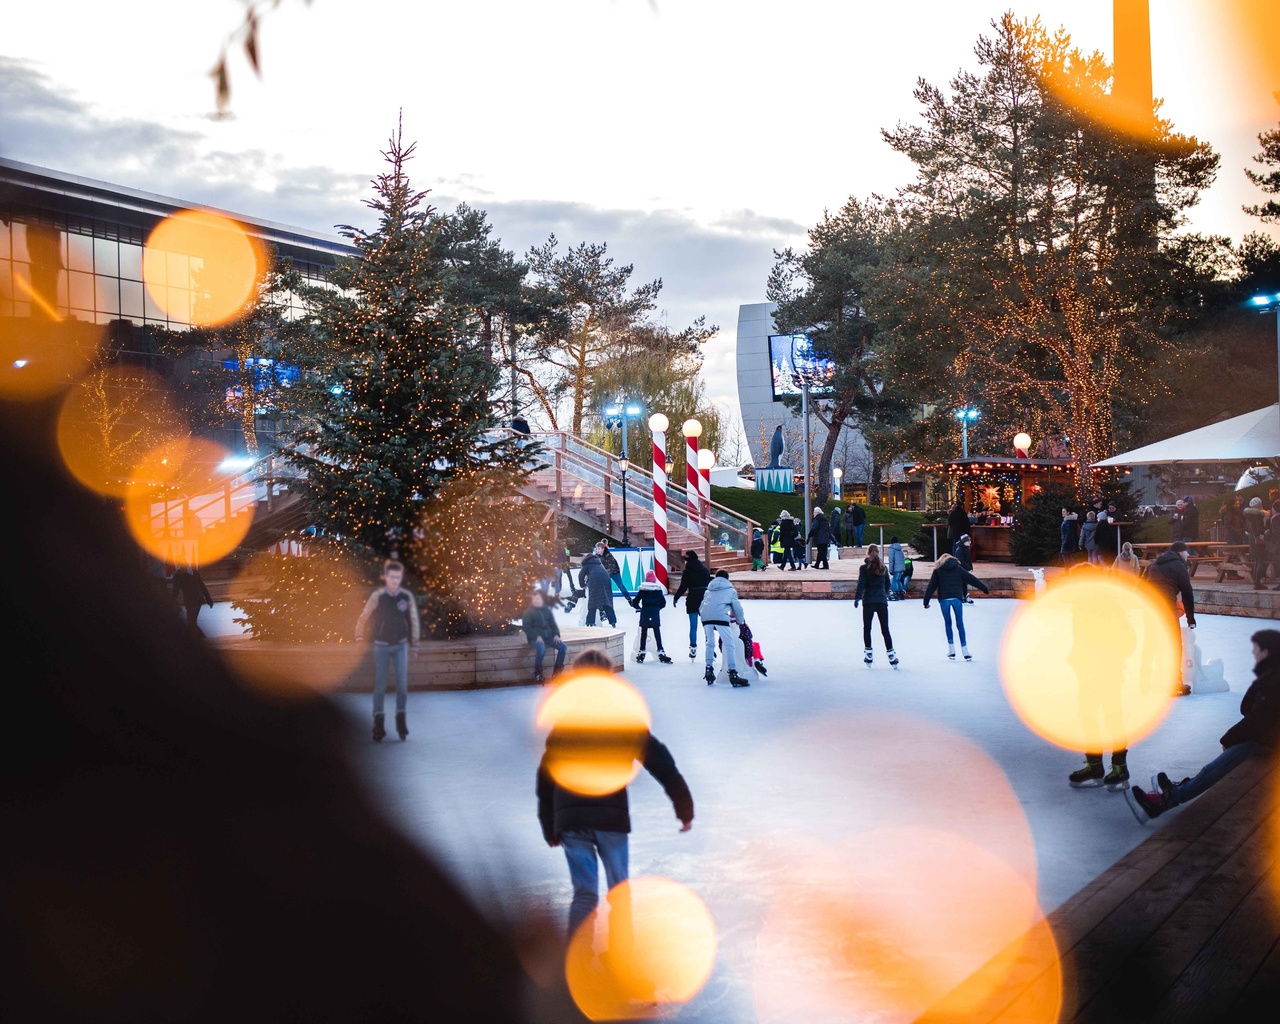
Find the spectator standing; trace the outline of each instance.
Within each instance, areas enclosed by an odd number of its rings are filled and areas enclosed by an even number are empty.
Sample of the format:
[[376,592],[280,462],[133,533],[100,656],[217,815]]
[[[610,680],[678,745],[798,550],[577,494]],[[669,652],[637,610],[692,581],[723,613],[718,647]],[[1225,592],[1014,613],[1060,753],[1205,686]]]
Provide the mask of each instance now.
[[888,605],[890,598],[890,578],[887,568],[877,551],[872,551],[859,569],[857,588],[855,594],[855,610],[862,602],[863,618],[864,664],[873,665],[873,654],[871,634],[873,618],[878,618],[882,637],[886,648],[889,664],[896,669],[899,663],[891,636],[888,619]]
[[1177,499],[1174,510],[1169,517],[1170,541],[1175,542],[1186,541],[1186,522],[1185,518],[1186,504],[1184,499]]
[[612,582],[601,557],[601,546],[597,545],[583,560],[579,572],[579,587],[586,591],[588,604],[587,615],[585,625],[595,626],[598,613],[602,614],[612,627],[616,627],[617,623],[613,605]]
[[705,678],[708,685],[713,685],[715,681],[714,659],[716,640],[718,634],[727,660],[729,680],[733,687],[745,687],[751,684],[737,672],[736,650],[738,645],[738,639],[730,627],[731,618],[740,624],[746,625],[746,618],[737,594],[729,580],[727,571],[720,569],[708,585],[700,609],[704,633],[705,657]]
[[900,600],[906,597],[905,575],[906,567],[906,560],[905,553],[897,536],[892,536],[887,554],[887,566],[890,577],[890,600]]
[[197,568],[190,566],[184,569],[177,569],[172,578],[172,587],[177,592],[184,608],[187,627],[197,636],[204,636],[198,625],[198,617],[202,606],[214,607],[212,598]]
[[867,520],[865,510],[858,502],[850,502],[847,508],[847,513],[845,519],[852,543],[858,548],[862,548],[865,526]]
[[759,528],[754,528],[751,541],[750,550],[752,561],[752,571],[763,571],[768,568],[764,558],[765,552],[765,540]]
[[697,652],[697,641],[700,610],[707,586],[711,579],[710,572],[700,560],[696,552],[690,549],[684,553],[685,561],[681,576],[681,582],[673,598],[673,607],[678,604],[681,597],[687,595],[686,606],[689,622],[689,660],[695,660]]
[[[629,878],[628,836],[631,830],[627,788],[600,797],[577,794],[556,784],[549,770],[549,753],[544,753],[536,775],[537,815],[547,846],[563,848],[573,889],[568,920],[570,938],[598,906],[599,865],[603,863],[608,891]],[[657,780],[672,803],[683,833],[691,829],[695,811],[689,788],[667,747],[649,732],[644,739],[640,763]],[[613,671],[608,657],[590,650],[574,660],[574,668],[595,668]],[[547,740],[548,752],[559,740],[554,730]],[[611,916],[623,908],[612,907]]]
[[783,550],[784,559],[783,568],[788,564],[793,571],[799,569],[795,557],[795,550],[799,532],[796,522],[787,510],[782,510],[779,515],[779,541]]
[[836,504],[833,508],[830,518],[830,527],[833,541],[838,547],[842,545],[844,540],[842,518],[842,514],[840,506]]
[[1090,565],[1097,565],[1102,563],[1098,552],[1097,531],[1098,527],[1095,511],[1089,510],[1085,523],[1081,527],[1080,543],[1086,554],[1087,560]]
[[1060,556],[1063,566],[1069,565],[1078,549],[1078,515],[1067,508],[1063,508],[1060,529]]
[[384,706],[388,672],[394,666],[396,693],[396,726],[400,740],[405,740],[409,733],[407,726],[407,672],[410,647],[416,650],[420,637],[420,625],[416,601],[412,593],[402,586],[404,567],[399,561],[387,560],[383,568],[383,586],[371,595],[358,619],[355,630],[357,642],[362,642],[366,634],[372,637],[375,678],[373,697],[373,740],[379,743],[385,736]]
[[1189,495],[1183,499],[1184,503],[1182,541],[1187,542],[1195,542],[1200,540],[1200,519],[1198,507],[1195,503],[1193,497]]
[[963,568],[953,555],[943,555],[935,567],[924,594],[923,607],[927,609],[934,594],[938,595],[948,646],[948,659],[955,661],[955,650],[952,620],[954,616],[964,660],[970,663],[973,659],[968,649],[963,617],[963,588],[966,583],[974,585],[985,593],[989,593],[989,588],[980,580]]
[[1250,547],[1249,551],[1253,580],[1253,589],[1258,590],[1265,589],[1264,579],[1267,567],[1266,548],[1268,517],[1260,497],[1254,497],[1242,512],[1246,541]]
[[1269,754],[1280,742],[1280,631],[1269,629],[1257,632],[1251,637],[1255,679],[1244,695],[1240,708],[1242,719],[1220,738],[1222,753],[1202,768],[1194,778],[1186,778],[1174,784],[1165,772],[1158,772],[1152,779],[1153,787],[1150,792],[1137,787],[1126,790],[1126,798],[1139,821],[1144,823],[1172,808],[1193,799],[1215,784],[1250,757]]
[[820,506],[813,515],[808,541],[814,552],[812,562],[814,569],[829,569],[829,547],[831,543],[831,535],[830,524]]
[[563,669],[567,648],[561,637],[559,628],[552,611],[546,604],[545,596],[541,590],[533,590],[530,606],[522,614],[522,628],[528,643],[535,651],[534,684],[542,684],[544,676],[543,671],[545,655],[549,647],[557,653],[552,675],[557,674]]
[[961,537],[969,534],[970,522],[969,517],[965,509],[963,495],[960,495],[947,516],[948,534],[948,552],[954,553],[957,544]]
[[666,605],[666,590],[657,580],[655,572],[649,570],[632,603],[640,611],[639,630],[639,650],[636,657],[636,662],[643,662],[645,658],[648,631],[652,629],[657,647],[657,656],[660,663],[671,664],[672,660],[665,652],[662,641],[660,612]]
[[[1242,501],[1238,496],[1230,498],[1224,505],[1219,521],[1226,543],[1230,545],[1243,545],[1247,543],[1245,537],[1245,527]],[[1224,575],[1225,579],[1239,580],[1242,576],[1233,568],[1228,568]]]

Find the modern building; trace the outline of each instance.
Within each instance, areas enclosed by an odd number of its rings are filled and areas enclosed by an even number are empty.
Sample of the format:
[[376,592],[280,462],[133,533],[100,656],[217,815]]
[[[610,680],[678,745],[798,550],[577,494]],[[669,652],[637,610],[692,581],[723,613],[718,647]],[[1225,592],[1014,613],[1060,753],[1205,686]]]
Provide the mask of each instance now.
[[[9,318],[22,319],[43,313],[57,319],[104,326],[111,359],[167,374],[173,370],[160,345],[164,335],[189,330],[191,323],[193,270],[188,254],[166,253],[164,292],[159,296],[160,281],[143,284],[143,247],[152,231],[166,218],[185,209],[209,209],[168,197],[0,158],[0,326]],[[306,281],[323,281],[341,256],[355,254],[354,248],[335,237],[227,211],[215,211],[232,220],[280,259],[287,259]],[[301,307],[292,293],[285,298],[291,312]]]

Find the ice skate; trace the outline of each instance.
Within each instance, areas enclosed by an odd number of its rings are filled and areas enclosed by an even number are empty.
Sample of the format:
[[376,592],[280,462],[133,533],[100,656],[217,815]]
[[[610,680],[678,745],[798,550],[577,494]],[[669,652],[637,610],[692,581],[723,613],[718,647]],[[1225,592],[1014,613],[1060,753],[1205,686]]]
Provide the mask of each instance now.
[[[1175,785],[1165,772],[1159,772],[1151,776],[1151,791],[1161,794],[1167,800]],[[1189,777],[1184,777],[1180,784],[1184,784],[1190,781]]]
[[948,644],[948,651],[947,658],[954,662],[956,658],[956,653],[955,649],[954,644]]
[[864,664],[868,666],[873,665],[873,650],[867,647],[864,651]]
[[768,673],[766,668],[762,660],[757,659],[754,663],[755,670],[763,677],[767,677]]
[[696,659],[697,651],[697,646],[691,645],[688,650],[688,656],[691,661]]
[[1164,796],[1153,792],[1149,793],[1138,787],[1131,787],[1124,790],[1124,795],[1127,803],[1137,820],[1143,824],[1163,813],[1169,808]]
[[730,669],[728,675],[731,685],[736,688],[741,687],[748,687],[750,684],[748,680],[737,673],[736,670]]
[[1073,772],[1068,777],[1069,785],[1073,788],[1089,788],[1102,786],[1104,782],[1104,770],[1101,762],[1087,761],[1084,767]]
[[544,674],[542,670],[537,670],[534,674],[533,679],[534,685],[541,685],[544,679]]
[[406,712],[400,711],[396,713],[396,727],[399,738],[403,741],[408,738],[409,732],[407,724]]
[[963,658],[966,662],[972,662],[973,658],[967,647],[962,645],[961,650]]
[[1107,789],[1113,792],[1117,792],[1129,787],[1130,776],[1126,764],[1117,764],[1113,762],[1103,781]]
[[704,676],[707,685],[714,685],[716,678],[715,671],[712,665],[707,665]]
[[673,659],[663,651],[659,649],[657,656],[660,663],[665,664],[673,664]]
[[887,653],[888,662],[892,668],[897,669],[900,663],[895,650],[890,649]]
[[638,663],[643,663],[646,656],[646,652],[640,651],[635,654],[635,661]]
[[372,737],[375,742],[380,742],[386,736],[385,725],[385,718],[384,714],[379,713],[374,715],[372,733]]

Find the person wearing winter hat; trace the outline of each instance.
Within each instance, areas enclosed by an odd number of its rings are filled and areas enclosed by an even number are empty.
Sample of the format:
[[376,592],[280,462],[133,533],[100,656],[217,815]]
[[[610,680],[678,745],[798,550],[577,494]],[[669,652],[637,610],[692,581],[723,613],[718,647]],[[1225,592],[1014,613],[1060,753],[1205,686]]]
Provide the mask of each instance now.
[[796,522],[788,511],[784,509],[779,513],[779,540],[782,546],[784,554],[784,563],[780,568],[785,569],[788,564],[792,570],[797,570],[801,567],[796,563],[795,550],[799,536],[799,530]]
[[639,650],[636,656],[636,662],[645,661],[648,631],[652,628],[657,648],[657,657],[662,664],[672,664],[672,659],[665,653],[661,633],[660,610],[666,606],[666,590],[657,580],[654,572],[651,570],[646,573],[644,582],[640,585],[637,595],[630,603],[640,611],[639,629]]
[[1260,497],[1253,497],[1242,513],[1246,540],[1249,545],[1249,553],[1252,567],[1253,589],[1258,590],[1265,589],[1264,579],[1267,566],[1266,557],[1266,535],[1269,518]]

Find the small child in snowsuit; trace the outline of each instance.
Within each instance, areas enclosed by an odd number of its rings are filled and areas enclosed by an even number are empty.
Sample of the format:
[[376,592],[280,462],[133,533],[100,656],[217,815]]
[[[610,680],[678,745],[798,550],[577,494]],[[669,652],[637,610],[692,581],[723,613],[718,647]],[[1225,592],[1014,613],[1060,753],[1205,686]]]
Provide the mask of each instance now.
[[764,558],[765,543],[761,531],[758,528],[754,529],[751,545],[752,571],[763,570],[767,568]]
[[636,662],[645,661],[648,631],[652,628],[657,648],[658,660],[664,664],[671,664],[672,660],[665,652],[661,635],[660,610],[666,606],[666,590],[656,579],[655,573],[651,570],[646,572],[645,579],[631,603],[640,613],[639,651],[636,655]]

